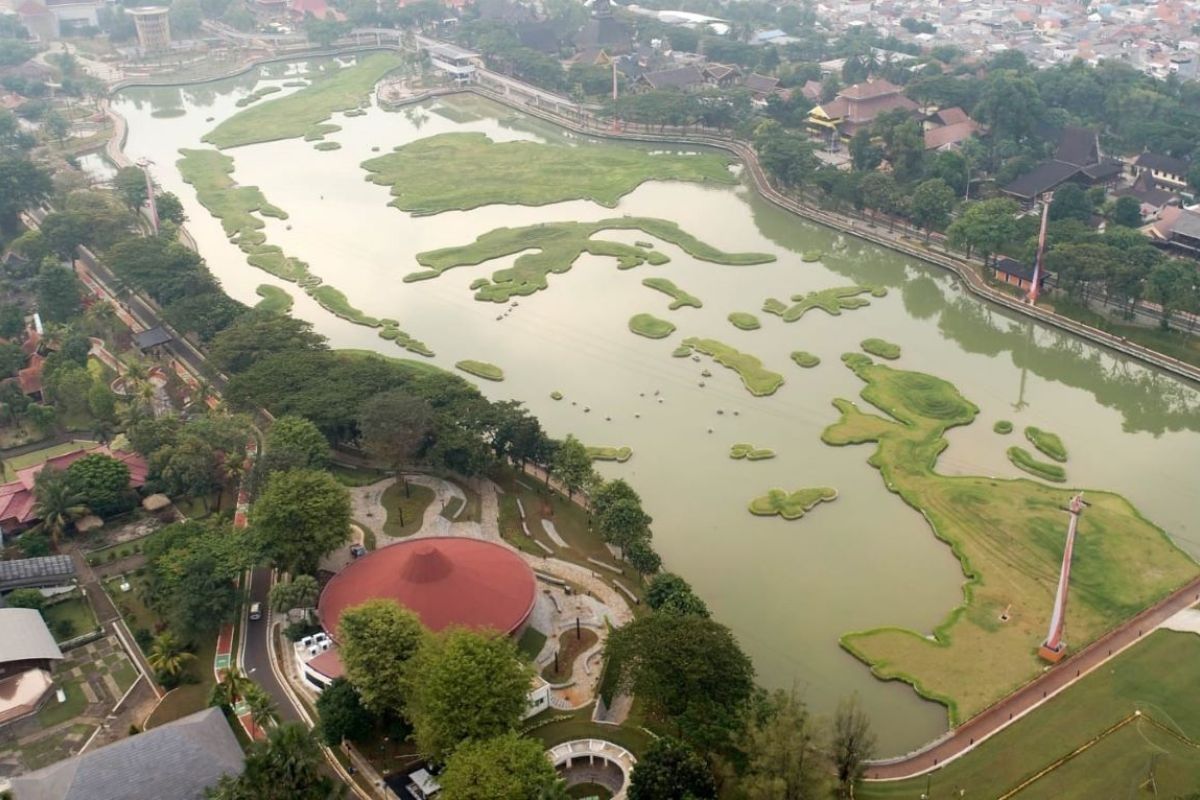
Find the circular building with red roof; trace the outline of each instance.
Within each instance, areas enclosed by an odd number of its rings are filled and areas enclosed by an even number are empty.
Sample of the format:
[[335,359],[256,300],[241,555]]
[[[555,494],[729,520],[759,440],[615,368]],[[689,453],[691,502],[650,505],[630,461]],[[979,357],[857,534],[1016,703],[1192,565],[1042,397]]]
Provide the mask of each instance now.
[[415,613],[429,630],[436,632],[452,626],[496,630],[510,635],[520,630],[530,615],[536,599],[535,577],[531,569],[520,556],[500,545],[482,540],[450,537],[429,537],[393,544],[370,553],[346,567],[327,584],[319,600],[318,613],[322,626],[335,640],[341,615],[346,609],[374,599],[391,599]]

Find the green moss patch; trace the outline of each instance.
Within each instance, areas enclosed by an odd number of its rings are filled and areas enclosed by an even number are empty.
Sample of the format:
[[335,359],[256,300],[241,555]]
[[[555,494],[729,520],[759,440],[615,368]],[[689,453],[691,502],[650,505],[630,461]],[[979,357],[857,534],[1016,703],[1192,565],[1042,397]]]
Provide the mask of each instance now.
[[774,450],[766,448],[757,448],[748,443],[738,443],[731,446],[729,457],[736,460],[746,459],[750,461],[765,460],[774,458],[776,454]]
[[605,446],[587,446],[586,450],[590,458],[595,461],[613,461],[621,463],[627,462],[633,455],[631,448],[624,446],[619,447]]
[[260,284],[256,289],[256,294],[263,299],[256,304],[256,308],[276,313],[285,314],[290,310],[293,304],[292,296],[286,291],[276,286],[269,284]]
[[870,301],[861,295],[872,293],[873,286],[852,286],[832,288],[806,294],[798,294],[791,297],[792,305],[788,305],[773,297],[764,301],[762,311],[777,315],[787,322],[799,321],[809,310],[818,309],[837,317],[844,310],[852,310],[870,305]]
[[456,363],[455,367],[474,376],[493,381],[502,381],[505,377],[502,369],[494,365],[487,362],[472,360],[463,360]]
[[890,360],[894,360],[900,357],[901,353],[901,347],[895,344],[879,338],[869,338],[864,340],[860,343],[860,347],[866,352],[873,355]]
[[[874,444],[867,462],[879,470],[886,487],[926,518],[933,534],[949,544],[966,578],[962,601],[930,632],[887,627],[845,634],[840,644],[867,665],[880,680],[900,680],[910,684],[924,697],[946,704],[951,725],[957,725],[1042,673],[1044,666],[1037,657],[1059,572],[1066,516],[1062,509],[1076,491],[1029,480],[1005,480],[982,476],[947,476],[936,472],[937,457],[947,447],[946,430],[973,422],[979,411],[949,383],[932,375],[895,369],[854,352],[842,360],[865,384],[860,397],[883,413],[871,414],[846,399],[834,400],[841,418],[821,435],[829,445]],[[1089,507],[1081,519],[1071,586],[1071,649],[1078,650],[1197,575],[1198,565],[1119,495],[1088,489]],[[1016,611],[1004,619],[999,618],[1007,607]]]
[[663,320],[647,313],[642,313],[632,316],[628,324],[631,331],[637,334],[648,338],[657,339],[665,338],[676,330],[676,326],[667,320]]
[[654,277],[644,279],[641,283],[645,286],[667,294],[673,299],[668,308],[674,310],[683,307],[701,308],[703,304],[701,300],[681,289],[669,279]]
[[800,488],[790,493],[780,489],[773,489],[750,502],[749,511],[753,514],[761,516],[771,516],[778,515],[788,520],[800,519],[817,505],[823,502],[832,502],[839,495],[835,489],[827,487]]
[[450,210],[467,210],[491,204],[538,206],[570,200],[590,200],[610,208],[645,181],[674,180],[732,185],[737,179],[728,171],[729,158],[715,153],[686,155],[656,154],[633,148],[586,144],[566,146],[525,141],[495,142],[480,132],[455,132],[436,135],[397,147],[393,152],[362,163],[372,182],[390,187],[396,208],[416,214],[434,214]]
[[1024,431],[1026,439],[1039,451],[1053,460],[1064,464],[1068,459],[1068,453],[1060,438],[1055,434],[1029,425]]
[[373,88],[385,75],[403,64],[403,55],[388,51],[374,53],[360,57],[355,64],[317,78],[310,84],[290,95],[254,105],[227,119],[203,137],[204,141],[223,149],[256,143],[295,138],[319,138],[330,130],[322,125],[336,112],[353,110],[366,103]]
[[775,260],[773,255],[758,253],[726,253],[710,246],[681,230],[675,223],[660,219],[629,217],[602,220],[592,223],[568,222],[548,223],[517,228],[500,228],[483,234],[472,244],[419,253],[416,260],[427,270],[406,275],[403,281],[411,282],[435,278],[451,268],[475,265],[520,252],[512,267],[495,271],[489,284],[476,283],[475,299],[483,301],[505,302],[514,296],[523,296],[547,288],[549,274],[567,272],[584,252],[617,258],[620,269],[636,267],[646,262],[653,253],[620,242],[592,239],[593,235],[605,230],[642,230],[679,246],[695,258],[722,264],[741,265],[764,263]]
[[790,355],[793,361],[799,366],[803,368],[812,368],[820,364],[820,357],[806,351],[793,351]]
[[[737,372],[746,388],[755,396],[763,396],[773,394],[784,382],[783,376],[764,367],[759,359],[751,355],[743,353],[732,347],[716,340],[692,337],[684,340],[683,345],[711,357],[718,363]],[[682,355],[690,355],[690,351]]]
[[1025,449],[1018,446],[1012,446],[1006,452],[1010,461],[1021,470],[1040,478],[1053,482],[1065,482],[1066,478],[1065,470],[1058,465],[1038,460]]
[[296,284],[325,309],[353,323],[381,329],[380,336],[420,355],[433,356],[432,351],[421,342],[398,328],[395,322],[376,319],[354,307],[340,290],[323,284],[319,277],[311,273],[307,264],[299,259],[287,255],[277,246],[268,244],[263,230],[265,223],[262,217],[287,219],[288,213],[268,202],[258,187],[238,185],[233,179],[234,163],[233,157],[215,150],[180,149],[182,157],[176,164],[184,180],[195,188],[199,202],[220,221],[226,234],[247,256],[247,263],[279,278]]
[[752,314],[744,312],[733,312],[728,315],[728,320],[736,327],[742,330],[750,331],[759,329],[761,324],[758,318]]
[[1003,435],[1009,435],[1013,430],[1013,425],[1011,421],[1005,420],[998,420],[993,426],[993,431],[998,434]]

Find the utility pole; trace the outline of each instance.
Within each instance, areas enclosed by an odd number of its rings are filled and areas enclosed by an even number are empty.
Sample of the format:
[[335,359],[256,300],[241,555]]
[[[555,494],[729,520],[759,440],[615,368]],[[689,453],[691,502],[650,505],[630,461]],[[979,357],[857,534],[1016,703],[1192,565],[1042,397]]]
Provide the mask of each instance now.
[[1053,192],[1048,192],[1042,195],[1042,214],[1033,279],[1027,297],[1027,302],[1031,305],[1036,305],[1042,277],[1047,232],[1049,208],[1053,201]]

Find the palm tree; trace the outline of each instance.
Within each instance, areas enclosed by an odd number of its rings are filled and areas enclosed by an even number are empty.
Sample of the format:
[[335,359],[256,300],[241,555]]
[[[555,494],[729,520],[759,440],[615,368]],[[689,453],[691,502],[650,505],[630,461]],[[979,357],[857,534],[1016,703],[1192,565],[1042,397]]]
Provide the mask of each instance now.
[[300,723],[286,723],[270,730],[267,741],[256,746],[247,759],[246,768],[243,778],[253,797],[264,800],[324,800],[332,790],[332,782],[319,771],[323,758],[319,745],[309,729]]
[[154,639],[147,657],[147,661],[159,675],[172,679],[176,678],[180,675],[187,663],[196,658],[193,654],[185,650],[181,641],[171,631],[164,631]]
[[41,520],[40,527],[50,535],[53,546],[57,549],[61,538],[74,522],[89,512],[83,497],[74,491],[67,481],[65,473],[48,467],[42,470],[36,478],[34,512]]
[[215,684],[210,696],[210,704],[222,706],[232,709],[240,698],[244,697],[249,688],[253,683],[251,679],[244,675],[235,667],[229,667],[219,682]]
[[252,725],[252,738],[257,738],[258,731],[279,721],[279,714],[277,705],[261,686],[253,682],[245,691],[243,698],[248,707]]

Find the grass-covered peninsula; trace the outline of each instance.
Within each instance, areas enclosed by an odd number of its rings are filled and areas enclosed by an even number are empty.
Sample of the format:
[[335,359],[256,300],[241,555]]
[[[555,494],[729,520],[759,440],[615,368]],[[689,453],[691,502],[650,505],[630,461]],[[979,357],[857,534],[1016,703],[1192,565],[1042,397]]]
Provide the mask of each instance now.
[[493,204],[538,206],[570,200],[586,199],[610,208],[615,207],[619,199],[648,180],[668,180],[728,184],[737,182],[729,170],[729,157],[715,153],[683,155],[655,154],[637,148],[587,144],[568,146],[524,141],[496,142],[479,132],[443,133],[397,147],[394,151],[362,163],[372,182],[391,187],[394,207],[415,214],[434,214],[450,210],[467,210]]
[[225,120],[203,137],[204,141],[223,149],[264,142],[295,138],[315,140],[337,128],[325,124],[334,113],[356,109],[368,101],[369,95],[378,81],[403,63],[401,54],[388,51],[361,56],[355,64],[317,78],[309,85],[289,95],[268,101],[259,102]]
[[293,298],[286,290],[270,284],[260,284],[256,289],[256,294],[263,299],[256,304],[256,308],[282,314],[288,313],[293,305]]
[[463,360],[456,363],[455,367],[460,370],[477,377],[493,381],[504,381],[504,374],[501,368],[491,363],[474,360]]
[[405,275],[404,282],[411,282],[435,278],[451,268],[477,265],[487,261],[531,249],[537,251],[520,255],[511,267],[496,271],[489,282],[474,281],[476,299],[483,301],[505,302],[514,296],[523,296],[547,288],[549,274],[567,272],[583,253],[617,258],[620,269],[636,267],[644,263],[661,264],[668,260],[664,254],[619,242],[591,238],[604,230],[639,230],[677,245],[697,259],[730,265],[747,265],[774,261],[774,256],[761,253],[726,253],[703,242],[682,230],[673,222],[653,218],[621,217],[591,223],[575,222],[548,223],[517,228],[500,228],[484,234],[471,244],[418,253],[417,260],[426,270]]
[[[844,635],[841,645],[870,666],[878,678],[909,682],[923,696],[946,704],[952,725],[972,716],[1043,671],[1035,651],[1045,634],[1058,576],[1067,521],[1063,507],[1077,490],[1058,488],[1028,480],[1007,480],[978,476],[946,476],[935,472],[937,456],[947,447],[946,430],[974,422],[979,410],[949,383],[931,375],[892,368],[861,354],[847,354],[842,360],[866,384],[860,396],[884,415],[868,413],[846,399],[834,400],[842,418],[823,432],[822,439],[832,445],[875,443],[868,462],[879,470],[887,487],[927,519],[935,535],[950,545],[966,576],[962,603],[929,634],[896,627],[885,627]],[[1121,496],[1088,489],[1089,507],[1080,520],[1071,588],[1070,646],[1076,650],[1197,575],[1197,565]]]
[[612,461],[620,463],[626,462],[632,457],[633,453],[632,449],[627,446],[587,446],[586,451],[589,457],[594,461]]

